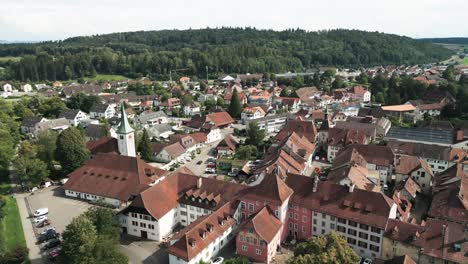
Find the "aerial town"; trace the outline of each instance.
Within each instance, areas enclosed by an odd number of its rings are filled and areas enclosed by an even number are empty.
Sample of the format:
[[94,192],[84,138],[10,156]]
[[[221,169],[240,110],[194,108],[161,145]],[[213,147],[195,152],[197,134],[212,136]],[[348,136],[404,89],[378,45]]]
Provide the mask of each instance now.
[[[21,112],[58,111],[54,114],[24,114],[19,129],[22,140],[18,152],[26,154],[35,151],[44,155],[41,145],[50,138],[57,138],[56,150],[75,155],[51,164],[68,172],[64,177],[50,176],[38,172],[42,159],[31,168],[17,160],[11,161],[18,170],[25,170],[27,175],[17,172],[19,186],[26,191],[16,198],[27,241],[39,239],[43,244],[28,246],[30,258],[35,255],[44,262],[56,260],[65,249],[61,247],[60,232],[65,241],[69,223],[90,208],[105,208],[115,213],[120,235],[126,239],[122,246],[131,263],[146,259],[151,263],[222,263],[233,257],[232,263],[285,263],[295,258],[294,247],[313,237],[339,235],[354,253],[350,263],[466,263],[468,259],[468,126],[456,126],[441,115],[459,103],[451,92],[437,87],[451,81],[443,77],[450,71],[454,82],[468,78],[468,66],[427,65],[423,67],[409,66],[350,69],[325,68],[301,75],[290,73],[272,75],[256,74],[223,75],[206,83],[183,76],[174,81],[155,81],[146,79],[75,83],[64,84],[58,81],[48,84],[2,82],[3,105],[11,97],[26,103]],[[419,99],[405,101],[392,105],[378,102],[374,85],[363,80],[386,76],[397,78],[404,75],[426,91]],[[282,84],[308,75],[320,77],[322,86],[293,86]],[[81,151],[90,156],[73,165]],[[328,89],[341,79],[343,84],[338,88]]]

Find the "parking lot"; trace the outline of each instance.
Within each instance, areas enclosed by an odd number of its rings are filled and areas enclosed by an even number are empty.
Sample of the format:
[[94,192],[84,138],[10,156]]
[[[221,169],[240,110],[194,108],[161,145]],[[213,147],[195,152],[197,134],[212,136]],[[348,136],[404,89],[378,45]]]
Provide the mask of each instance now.
[[42,232],[44,228],[36,228],[36,224],[34,224],[31,216],[38,208],[49,208],[48,218],[51,222],[50,227],[54,227],[57,232],[61,233],[74,217],[78,216],[87,210],[91,205],[82,201],[65,198],[62,187],[51,187],[36,191],[33,195],[28,193],[18,195],[17,198],[18,207],[20,212],[25,237],[29,250],[29,256],[32,263],[36,264],[47,263],[47,255],[50,250],[44,251],[40,251],[40,246],[36,244],[38,234]]
[[[17,195],[17,199],[27,245],[30,250],[29,254],[32,264],[39,264],[47,263],[47,257],[49,250],[43,252],[36,243],[37,239],[35,233],[39,233],[45,228],[36,228],[32,222],[33,218],[30,217],[37,209],[45,207],[49,209],[48,219],[52,221],[50,227],[54,227],[58,232],[62,233],[66,226],[70,223],[73,218],[78,216],[87,211],[92,205],[84,201],[72,199],[65,196],[62,188],[57,186],[38,190],[32,195],[28,193]],[[130,264],[149,263],[168,263],[167,251],[159,248],[159,243],[152,241],[140,241],[139,239],[126,236],[121,239],[120,248],[121,252],[128,256]]]

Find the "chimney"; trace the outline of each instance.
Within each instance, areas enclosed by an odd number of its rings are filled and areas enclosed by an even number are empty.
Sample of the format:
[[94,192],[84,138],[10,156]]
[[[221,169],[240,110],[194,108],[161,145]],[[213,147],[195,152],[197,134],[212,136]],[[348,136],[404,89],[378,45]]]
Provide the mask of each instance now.
[[199,177],[197,180],[197,188],[200,189],[202,185],[202,177]]
[[456,140],[458,141],[462,141],[464,137],[464,135],[463,130],[460,129],[456,131]]
[[354,183],[350,185],[349,188],[349,192],[352,193],[354,191],[355,185]]
[[313,187],[313,191],[314,193],[317,192],[318,182],[318,176],[315,176],[314,178]]

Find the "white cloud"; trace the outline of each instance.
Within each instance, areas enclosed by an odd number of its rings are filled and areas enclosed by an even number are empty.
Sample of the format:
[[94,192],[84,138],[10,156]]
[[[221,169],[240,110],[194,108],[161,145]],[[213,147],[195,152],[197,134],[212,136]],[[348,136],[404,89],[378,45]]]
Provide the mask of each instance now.
[[7,2],[0,5],[0,39],[11,40],[37,40],[62,39],[72,36],[115,32],[143,30],[201,28],[223,26],[251,26],[270,29],[303,28],[309,30],[318,30],[334,28],[347,28],[386,32],[415,37],[425,37],[468,36],[468,28],[461,23],[465,18],[468,7],[468,1],[460,0],[401,0],[385,1],[357,0],[353,1],[333,0],[291,0],[287,1],[245,0],[230,1],[220,0],[173,0],[169,1],[147,0],[118,1],[112,0],[1,0]]

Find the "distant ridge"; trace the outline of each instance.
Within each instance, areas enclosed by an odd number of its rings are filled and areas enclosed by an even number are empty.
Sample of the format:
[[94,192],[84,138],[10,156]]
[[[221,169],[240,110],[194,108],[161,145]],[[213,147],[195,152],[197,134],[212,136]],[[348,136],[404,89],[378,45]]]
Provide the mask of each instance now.
[[468,37],[451,37],[449,38],[427,38],[419,39],[426,42],[436,43],[449,44],[468,44]]

